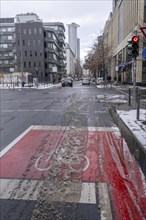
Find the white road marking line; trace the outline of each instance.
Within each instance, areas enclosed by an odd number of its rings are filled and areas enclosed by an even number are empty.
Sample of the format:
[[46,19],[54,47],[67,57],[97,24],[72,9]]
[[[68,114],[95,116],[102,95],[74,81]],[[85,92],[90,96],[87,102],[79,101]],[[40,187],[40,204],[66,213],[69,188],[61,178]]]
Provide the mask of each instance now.
[[27,112],[31,110],[29,110],[21,109],[23,110],[16,110],[19,112]]
[[0,198],[3,199],[13,199],[30,200],[37,200],[38,192],[39,194],[40,188],[41,188],[44,181],[40,180],[28,180],[10,179],[1,179],[1,185]]
[[95,187],[95,183],[82,183],[81,195],[79,203],[92,204],[96,204],[96,198]]
[[38,112],[44,111],[43,112],[47,110],[41,109],[35,109],[32,111],[37,111],[35,112],[39,111]]
[[59,112],[63,110],[55,110],[51,109],[48,111],[52,111],[55,112],[53,111]]
[[[35,125],[33,128],[33,130],[71,130],[72,128],[73,127],[58,126],[53,126],[41,125],[43,126],[39,125]],[[95,131],[100,131],[98,132],[103,131],[115,131],[115,127],[82,127],[84,126],[77,128],[80,132],[80,130]]]
[[14,145],[15,147],[15,144],[19,142],[30,130],[33,130],[31,129],[35,126],[33,125],[31,126],[26,130],[19,136],[13,141],[5,148],[0,152],[0,158],[2,158]]
[[105,183],[98,183],[99,197],[100,208],[101,214],[101,220],[106,220],[106,219],[110,220],[114,219],[112,217],[112,214],[111,209],[109,196],[108,191],[107,184]]
[[15,110],[2,110],[2,112],[13,112]]
[[45,126],[37,125],[33,127],[32,130],[69,130],[69,128],[64,126]]

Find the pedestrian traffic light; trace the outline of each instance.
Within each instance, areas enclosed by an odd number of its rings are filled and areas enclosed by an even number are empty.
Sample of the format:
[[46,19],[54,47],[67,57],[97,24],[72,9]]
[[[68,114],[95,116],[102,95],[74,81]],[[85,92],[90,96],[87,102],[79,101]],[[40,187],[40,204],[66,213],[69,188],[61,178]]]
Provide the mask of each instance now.
[[132,39],[132,57],[135,58],[139,55],[139,37],[137,36],[133,36]]

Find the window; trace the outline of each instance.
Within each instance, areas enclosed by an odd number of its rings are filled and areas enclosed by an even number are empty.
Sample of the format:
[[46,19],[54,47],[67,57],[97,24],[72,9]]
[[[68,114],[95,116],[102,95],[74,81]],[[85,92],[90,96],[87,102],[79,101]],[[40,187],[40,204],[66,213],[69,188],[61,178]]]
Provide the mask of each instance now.
[[23,40],[23,46],[25,46],[25,40]]
[[0,48],[8,48],[8,44],[0,44]]
[[12,36],[8,36],[8,40],[12,40]]
[[12,28],[10,27],[6,29],[8,30],[6,31],[11,32],[12,30]]
[[35,40],[33,40],[33,46],[35,46]]
[[41,67],[41,61],[39,61],[39,67]]
[[37,56],[37,51],[35,51],[35,56]]
[[28,46],[30,46],[30,40],[28,40]]
[[36,28],[34,28],[34,34],[38,33],[37,32]]
[[20,41],[18,39],[17,44],[19,47],[20,45]]
[[6,28],[1,28],[1,30],[2,32],[6,32]]
[[31,29],[29,27],[29,34],[31,34]]
[[32,56],[32,51],[30,51],[30,56]]
[[51,68],[53,67],[53,64],[48,64],[48,67]]
[[50,32],[48,32],[48,37],[51,38],[52,37],[52,33]]
[[38,40],[38,46],[40,46],[40,40]]
[[26,34],[26,29],[23,29],[23,33]]
[[42,31],[41,28],[39,28],[39,32],[41,35]]
[[42,52],[40,52],[40,56],[42,56]]
[[26,62],[24,62],[24,68],[26,68]]
[[9,56],[13,56],[13,53],[11,52],[9,52]]
[[25,51],[25,56],[27,56],[27,51]]
[[36,62],[34,62],[34,67],[36,67]]
[[29,68],[31,68],[31,62],[29,62]]

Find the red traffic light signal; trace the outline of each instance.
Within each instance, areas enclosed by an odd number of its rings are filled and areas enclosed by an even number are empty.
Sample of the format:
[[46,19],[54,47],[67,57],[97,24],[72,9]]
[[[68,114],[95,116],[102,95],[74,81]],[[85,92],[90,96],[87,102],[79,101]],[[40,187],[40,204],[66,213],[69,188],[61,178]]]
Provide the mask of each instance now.
[[138,36],[134,36],[133,35],[132,40],[134,43],[138,43],[139,39],[139,37]]

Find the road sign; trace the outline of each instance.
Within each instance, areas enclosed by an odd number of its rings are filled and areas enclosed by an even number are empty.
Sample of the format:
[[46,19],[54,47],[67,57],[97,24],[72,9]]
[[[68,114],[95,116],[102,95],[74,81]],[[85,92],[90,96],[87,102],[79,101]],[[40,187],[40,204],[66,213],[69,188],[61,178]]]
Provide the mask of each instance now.
[[143,60],[146,60],[146,48],[144,48],[142,52],[142,56]]
[[146,37],[146,27],[141,27],[140,29],[144,36]]

